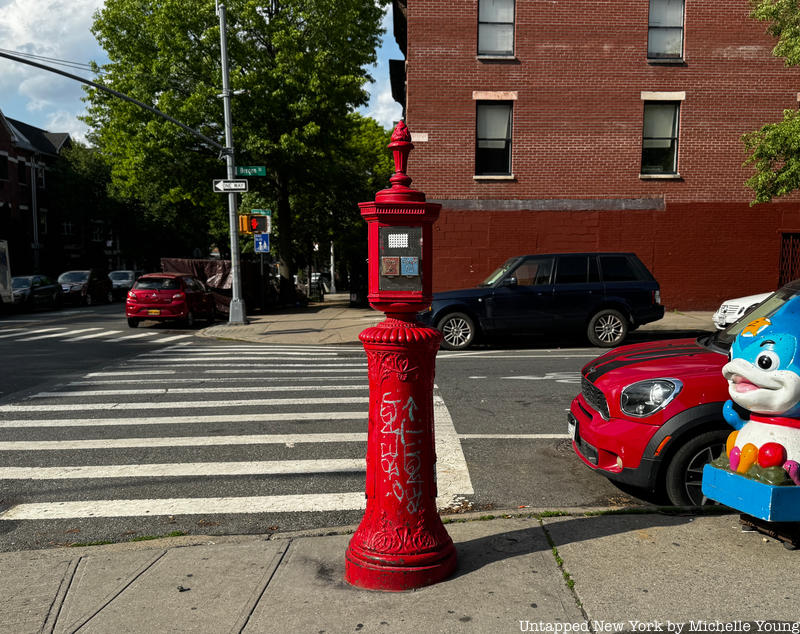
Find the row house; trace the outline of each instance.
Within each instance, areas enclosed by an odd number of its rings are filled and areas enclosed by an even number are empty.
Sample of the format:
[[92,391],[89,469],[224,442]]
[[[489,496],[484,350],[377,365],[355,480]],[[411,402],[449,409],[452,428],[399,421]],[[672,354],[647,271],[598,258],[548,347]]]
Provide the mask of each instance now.
[[64,270],[89,267],[114,268],[120,259],[118,239],[109,217],[98,217],[90,193],[79,191],[83,185],[74,182],[60,154],[73,143],[68,133],[53,133],[5,116],[0,111],[0,239],[8,240],[12,274],[23,275],[38,272],[55,276]]
[[49,180],[54,165],[62,148],[70,142],[68,133],[51,133],[4,116],[0,111],[0,238],[8,240],[13,274],[22,274],[46,269],[47,244],[51,233],[51,207]]
[[800,73],[771,54],[775,41],[766,31],[766,25],[751,18],[749,0],[393,0],[394,34],[405,59],[390,62],[393,97],[400,102],[416,148],[411,157],[409,173],[428,199],[444,206],[434,229],[434,291],[474,285],[510,256],[528,253],[599,250],[634,251],[661,282],[663,301],[668,308],[712,310],[723,298],[770,290],[800,274],[800,196],[791,196],[769,204],[751,206],[752,192],[744,184],[754,171],[748,166],[742,136],[782,117],[783,110],[798,108]]

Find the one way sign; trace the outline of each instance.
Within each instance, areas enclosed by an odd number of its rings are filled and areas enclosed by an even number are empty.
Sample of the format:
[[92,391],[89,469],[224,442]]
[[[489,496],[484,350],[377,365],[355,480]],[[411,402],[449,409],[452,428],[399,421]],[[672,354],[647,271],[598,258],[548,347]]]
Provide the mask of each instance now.
[[245,192],[249,191],[248,186],[248,181],[244,179],[229,180],[223,179],[213,179],[213,190],[218,193],[237,192]]

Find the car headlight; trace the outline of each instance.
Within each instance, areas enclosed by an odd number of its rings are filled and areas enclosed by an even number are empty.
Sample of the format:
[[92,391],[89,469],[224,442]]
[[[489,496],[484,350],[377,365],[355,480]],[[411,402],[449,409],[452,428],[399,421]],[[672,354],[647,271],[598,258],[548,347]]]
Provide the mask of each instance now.
[[625,414],[635,417],[646,417],[662,409],[679,393],[683,386],[680,380],[672,378],[662,378],[658,379],[646,380],[629,385],[622,390],[620,407]]

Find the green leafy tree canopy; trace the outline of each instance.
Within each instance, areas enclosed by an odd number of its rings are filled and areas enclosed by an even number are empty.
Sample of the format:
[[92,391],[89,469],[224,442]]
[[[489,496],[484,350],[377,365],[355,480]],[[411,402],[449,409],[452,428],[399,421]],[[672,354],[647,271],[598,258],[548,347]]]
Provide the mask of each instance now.
[[[267,165],[267,178],[250,178],[250,188],[261,199],[275,202],[272,206],[279,251],[287,277],[296,260],[294,229],[297,216],[314,210],[292,208],[293,201],[308,200],[319,187],[320,177],[335,164],[349,132],[348,113],[367,101],[368,66],[375,61],[385,0],[230,0],[226,3],[231,89],[239,94],[233,98],[233,133],[237,164]],[[157,108],[223,144],[223,107],[221,93],[220,35],[214,0],[106,0],[105,7],[96,14],[92,31],[109,56],[109,63],[99,69],[103,83]],[[91,138],[110,163],[113,189],[118,195],[140,201],[149,217],[168,230],[205,234],[206,240],[226,245],[226,198],[211,191],[211,179],[225,177],[224,162],[189,133],[131,104],[90,88],[88,121],[92,128]]]
[[[755,173],[746,184],[755,192],[753,203],[767,202],[775,198],[787,195],[800,188],[800,112],[795,109],[786,109],[783,113],[783,120],[765,125],[757,131],[744,135],[743,140],[749,155],[745,164],[755,167]],[[797,0],[752,0],[752,18],[769,23],[766,31],[778,39],[773,51],[774,55],[785,58],[786,66],[800,66],[800,7]]]

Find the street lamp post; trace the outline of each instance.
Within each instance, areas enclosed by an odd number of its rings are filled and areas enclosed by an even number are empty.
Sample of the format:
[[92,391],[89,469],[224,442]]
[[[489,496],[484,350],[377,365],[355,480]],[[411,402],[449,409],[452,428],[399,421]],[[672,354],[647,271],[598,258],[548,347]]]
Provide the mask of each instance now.
[[[228,194],[229,224],[231,255],[232,297],[229,308],[229,324],[247,324],[245,304],[241,294],[241,267],[239,249],[238,232],[237,203],[236,192],[230,190]],[[227,172],[227,178],[231,181],[235,176],[235,163],[232,130],[229,79],[229,69],[227,51],[226,26],[226,12],[225,5],[217,3],[217,11],[220,27],[222,79],[223,90],[222,95],[224,107],[225,147],[223,151],[226,160]]]

